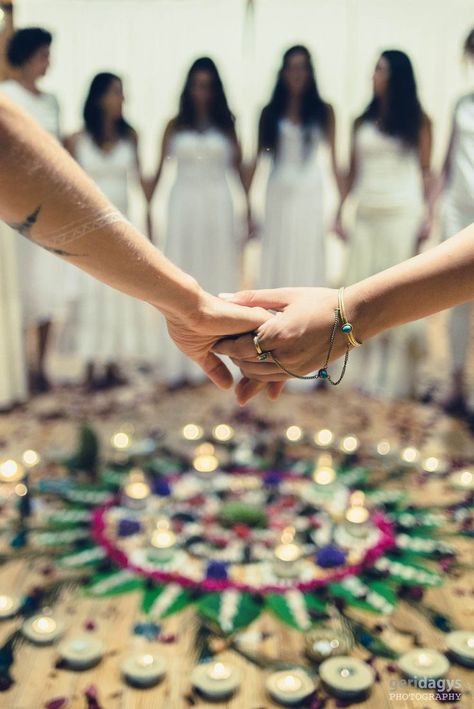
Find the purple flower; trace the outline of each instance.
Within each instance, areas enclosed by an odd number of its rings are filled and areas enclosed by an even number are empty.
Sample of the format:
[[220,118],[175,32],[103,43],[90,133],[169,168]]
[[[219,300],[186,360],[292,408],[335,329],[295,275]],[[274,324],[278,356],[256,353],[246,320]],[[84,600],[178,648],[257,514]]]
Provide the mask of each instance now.
[[171,488],[169,483],[164,479],[160,478],[152,482],[152,490],[155,495],[166,497],[171,494]]
[[117,532],[119,537],[124,537],[133,535],[139,532],[141,528],[141,526],[138,520],[128,519],[120,519]]
[[282,480],[282,474],[277,471],[269,471],[264,477],[263,481],[264,485],[271,486],[276,486],[280,484]]
[[227,563],[220,561],[210,561],[207,566],[206,573],[206,578],[216,580],[227,580],[228,576],[227,567]]
[[346,555],[344,551],[335,545],[328,545],[321,548],[316,554],[316,563],[323,568],[330,568],[343,565],[346,560]]

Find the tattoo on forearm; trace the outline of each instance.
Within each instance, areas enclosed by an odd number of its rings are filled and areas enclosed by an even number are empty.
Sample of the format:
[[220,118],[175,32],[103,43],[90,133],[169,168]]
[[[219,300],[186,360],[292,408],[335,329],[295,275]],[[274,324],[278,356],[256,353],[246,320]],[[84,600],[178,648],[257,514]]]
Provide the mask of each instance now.
[[37,221],[41,208],[41,204],[29,215],[26,218],[22,223],[11,223],[9,226],[23,236],[52,253],[53,253],[59,256],[83,256],[83,254],[79,254],[66,251],[62,249],[58,249],[36,242],[31,235],[31,230]]

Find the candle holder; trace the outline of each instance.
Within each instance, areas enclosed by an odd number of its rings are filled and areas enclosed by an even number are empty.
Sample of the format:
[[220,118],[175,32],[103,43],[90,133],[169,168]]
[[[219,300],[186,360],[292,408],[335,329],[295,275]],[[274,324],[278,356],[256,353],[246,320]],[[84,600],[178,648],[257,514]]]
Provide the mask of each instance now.
[[302,553],[301,548],[295,541],[296,530],[291,526],[282,531],[280,542],[274,549],[273,564],[273,569],[276,574],[283,578],[292,578],[298,575],[300,571]]
[[150,561],[161,562],[167,562],[171,560],[175,553],[177,540],[176,535],[172,530],[169,521],[163,518],[157,522],[155,527],[150,536],[150,548],[148,552],[148,557]]
[[127,682],[133,686],[144,688],[152,687],[164,678],[167,668],[166,662],[163,657],[151,654],[143,653],[141,654],[134,654],[127,657],[122,661],[121,670],[123,675]]
[[446,636],[446,646],[451,656],[459,663],[468,667],[474,667],[474,632],[470,631],[453,631]]
[[375,673],[371,666],[364,662],[356,658],[349,656],[341,656],[327,659],[320,665],[319,672],[322,681],[335,696],[342,699],[353,700],[367,696],[375,681]]
[[347,530],[352,536],[360,538],[366,537],[370,530],[370,515],[369,511],[365,506],[365,496],[363,492],[359,491],[354,491],[349,498],[349,506],[345,514],[345,526]]
[[124,503],[129,509],[140,510],[145,508],[151,493],[151,490],[144,473],[140,469],[136,468],[131,470],[123,487],[123,499]]
[[286,670],[273,673],[266,679],[266,688],[271,697],[277,702],[284,706],[291,706],[299,704],[313,693],[317,687],[317,683],[303,670],[296,668],[297,669]]
[[464,469],[452,473],[449,477],[449,482],[452,488],[457,490],[466,492],[470,492],[474,491],[474,473],[469,469]]
[[58,652],[60,656],[70,668],[78,671],[88,669],[98,664],[101,660],[105,651],[104,644],[99,639],[89,636],[80,636],[75,638],[62,641],[58,647]]
[[0,620],[7,619],[15,616],[21,605],[22,602],[19,596],[14,595],[2,594],[0,597]]
[[415,679],[438,679],[444,677],[449,670],[450,665],[445,655],[437,651],[426,648],[417,648],[404,654],[399,658],[398,663],[401,672],[408,677]]
[[312,660],[319,664],[330,657],[345,655],[351,651],[353,643],[349,635],[340,631],[326,627],[321,627],[310,630],[305,636],[305,651],[307,656]]
[[43,645],[53,644],[64,632],[64,624],[56,619],[49,615],[37,615],[25,620],[22,626],[22,632],[24,636],[34,644]]
[[200,663],[192,670],[191,679],[192,684],[203,696],[212,700],[223,700],[233,695],[240,686],[240,672],[233,666],[229,664],[220,662]]

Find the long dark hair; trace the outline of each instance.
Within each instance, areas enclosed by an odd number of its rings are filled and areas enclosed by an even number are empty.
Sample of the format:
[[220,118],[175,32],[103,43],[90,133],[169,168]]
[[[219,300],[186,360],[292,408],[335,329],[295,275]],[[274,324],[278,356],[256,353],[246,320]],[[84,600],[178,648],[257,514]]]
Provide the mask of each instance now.
[[328,106],[322,99],[319,92],[311,56],[307,48],[301,45],[296,45],[287,50],[283,56],[283,61],[278,73],[277,79],[270,102],[262,111],[259,128],[259,148],[275,154],[278,148],[278,123],[285,115],[288,106],[289,94],[283,75],[290,59],[297,54],[303,54],[307,62],[309,73],[309,77],[306,89],[301,99],[300,112],[300,117],[305,134],[305,140],[309,142],[312,127],[319,126],[326,132],[328,124]]
[[[86,131],[91,135],[98,146],[103,146],[105,139],[104,112],[99,102],[107,92],[114,81],[123,82],[118,76],[107,72],[103,72],[96,75],[93,79],[90,86],[83,110],[83,115]],[[125,139],[131,139],[134,131],[130,124],[121,116],[116,121],[115,127],[119,137]]]
[[195,60],[188,72],[180,98],[178,113],[174,120],[174,125],[177,130],[190,129],[192,130],[198,128],[196,111],[191,94],[191,85],[196,72],[207,72],[212,77],[213,97],[209,107],[209,117],[212,125],[226,135],[233,135],[235,131],[235,118],[228,105],[223,85],[217,67],[213,60],[208,57],[202,57]]
[[387,94],[387,111],[382,114],[380,98],[375,96],[359,118],[358,123],[378,120],[383,133],[400,138],[407,146],[414,147],[418,146],[424,114],[417,95],[417,87],[414,72],[410,59],[404,52],[397,50],[386,50],[380,55],[389,63],[389,74]]

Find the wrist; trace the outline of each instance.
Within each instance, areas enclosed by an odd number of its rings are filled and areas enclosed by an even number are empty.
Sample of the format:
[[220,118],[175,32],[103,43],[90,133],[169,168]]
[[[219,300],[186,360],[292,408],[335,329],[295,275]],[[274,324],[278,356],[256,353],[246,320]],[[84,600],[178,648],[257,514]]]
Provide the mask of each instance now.
[[205,298],[205,292],[194,278],[188,274],[183,273],[178,282],[173,283],[172,289],[167,289],[168,293],[165,299],[159,298],[152,301],[152,305],[162,312],[165,317],[170,320],[190,323],[199,319],[202,311]]
[[344,299],[346,312],[349,322],[353,325],[355,338],[363,344],[369,339],[383,330],[383,326],[378,323],[378,314],[375,309],[370,297],[368,293],[361,282],[345,288]]

